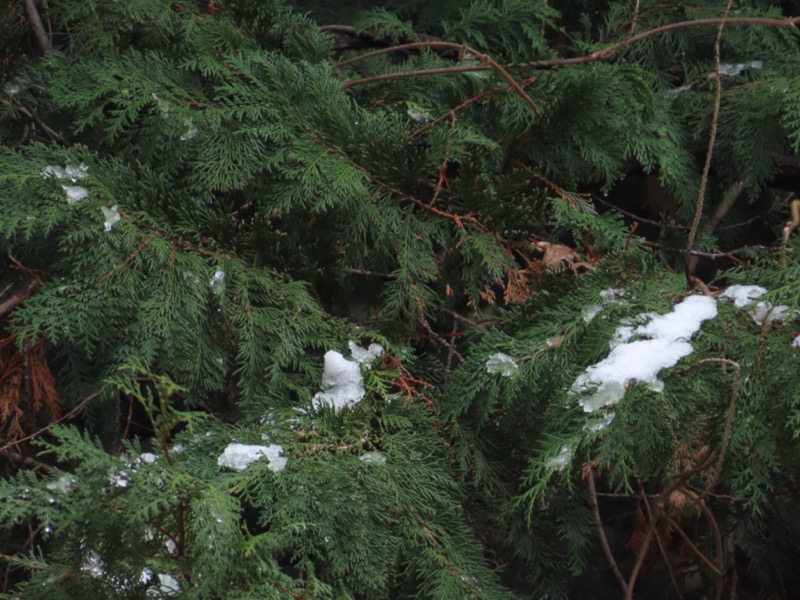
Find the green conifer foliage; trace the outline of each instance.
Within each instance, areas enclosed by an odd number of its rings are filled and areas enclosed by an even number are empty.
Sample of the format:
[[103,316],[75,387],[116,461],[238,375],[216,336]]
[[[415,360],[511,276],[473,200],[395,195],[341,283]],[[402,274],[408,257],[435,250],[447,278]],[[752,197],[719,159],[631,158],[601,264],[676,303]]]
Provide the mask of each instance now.
[[370,3],[262,0],[11,2],[0,22],[0,528],[3,598],[256,598],[330,600],[691,597],[789,597],[800,585],[798,330],[800,282],[800,93],[797,3],[496,0]]

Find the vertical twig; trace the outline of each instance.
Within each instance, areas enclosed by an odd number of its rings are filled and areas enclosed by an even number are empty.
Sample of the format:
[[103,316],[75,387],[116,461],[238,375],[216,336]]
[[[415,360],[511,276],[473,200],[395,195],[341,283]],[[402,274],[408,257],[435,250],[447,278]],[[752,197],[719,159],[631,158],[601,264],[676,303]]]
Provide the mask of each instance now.
[[52,43],[46,32],[34,0],[23,0],[23,9],[32,33],[41,52],[45,55],[52,50]]
[[[704,226],[701,235],[711,235],[730,210],[736,201],[741,195],[745,188],[744,182],[736,181],[717,207],[711,218]],[[693,254],[690,259],[689,272],[693,274],[700,257],[696,254]]]
[[[671,582],[675,590],[676,596],[679,600],[683,598],[676,580],[674,572],[658,531],[656,531],[655,536],[659,551],[663,559],[669,574]],[[640,481],[640,488],[648,519],[653,520],[653,514],[646,494]]]
[[725,23],[732,5],[732,0],[728,0],[723,16],[720,22],[715,43],[715,98],[706,157],[699,188],[697,205],[693,221],[689,233],[685,256],[685,272],[687,281],[691,286],[693,274],[690,270],[691,260],[691,254],[703,209],[705,190],[707,185],[717,130],[720,109],[722,86],[720,68],[720,51],[721,39]]
[[596,489],[592,467],[590,466],[587,471],[586,479],[588,489],[590,494],[591,508],[598,534],[598,539],[609,568],[617,582],[623,594],[628,594],[628,585],[622,575],[615,560],[603,527],[602,520],[600,515]]
[[635,30],[636,28],[639,15],[640,5],[640,0],[636,0],[633,14],[631,24],[629,35],[632,36],[635,34]]

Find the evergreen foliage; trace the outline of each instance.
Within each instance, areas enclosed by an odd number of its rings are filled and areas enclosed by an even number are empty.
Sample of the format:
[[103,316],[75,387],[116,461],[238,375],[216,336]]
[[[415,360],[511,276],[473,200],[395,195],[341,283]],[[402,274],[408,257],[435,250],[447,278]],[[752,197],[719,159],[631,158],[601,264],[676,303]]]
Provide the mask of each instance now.
[[[271,0],[30,2],[11,0],[9,16],[0,16],[0,452],[0,517],[5,598],[455,599],[633,597],[689,597],[691,579],[707,597],[785,597],[800,586],[798,345],[800,186],[800,51],[796,2],[713,2],[490,0],[332,4]],[[580,384],[624,342],[662,339],[646,327],[704,294],[709,316],[668,348],[691,347],[653,375],[625,379],[617,388]],[[746,307],[723,294],[734,285],[761,285],[761,295]],[[225,461],[238,444],[257,452],[243,465]]]

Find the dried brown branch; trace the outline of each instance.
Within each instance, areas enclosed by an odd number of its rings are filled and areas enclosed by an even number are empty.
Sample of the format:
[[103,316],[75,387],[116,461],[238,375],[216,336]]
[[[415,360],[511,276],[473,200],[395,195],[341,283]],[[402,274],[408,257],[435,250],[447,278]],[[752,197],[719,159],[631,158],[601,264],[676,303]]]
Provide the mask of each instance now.
[[21,289],[17,291],[10,297],[1,303],[0,304],[0,319],[5,317],[31,295],[36,288],[42,284],[38,278],[33,278],[26,283]]
[[0,447],[0,453],[11,448],[34,439],[46,432],[55,426],[66,420],[70,419],[79,413],[93,400],[99,396],[99,391],[88,396],[72,409],[61,417],[53,421],[44,427],[31,434]]

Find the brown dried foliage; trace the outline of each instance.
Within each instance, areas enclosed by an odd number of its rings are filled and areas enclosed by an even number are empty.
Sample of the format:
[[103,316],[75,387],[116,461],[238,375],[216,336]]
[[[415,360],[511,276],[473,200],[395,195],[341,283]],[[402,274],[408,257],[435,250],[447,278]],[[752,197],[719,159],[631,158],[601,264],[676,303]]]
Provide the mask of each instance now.
[[57,420],[61,412],[61,405],[56,388],[55,381],[46,360],[42,343],[25,344],[21,350],[16,343],[16,335],[10,334],[0,340],[0,426],[5,442],[12,442],[22,439],[36,427],[37,417],[44,412],[51,422]]

